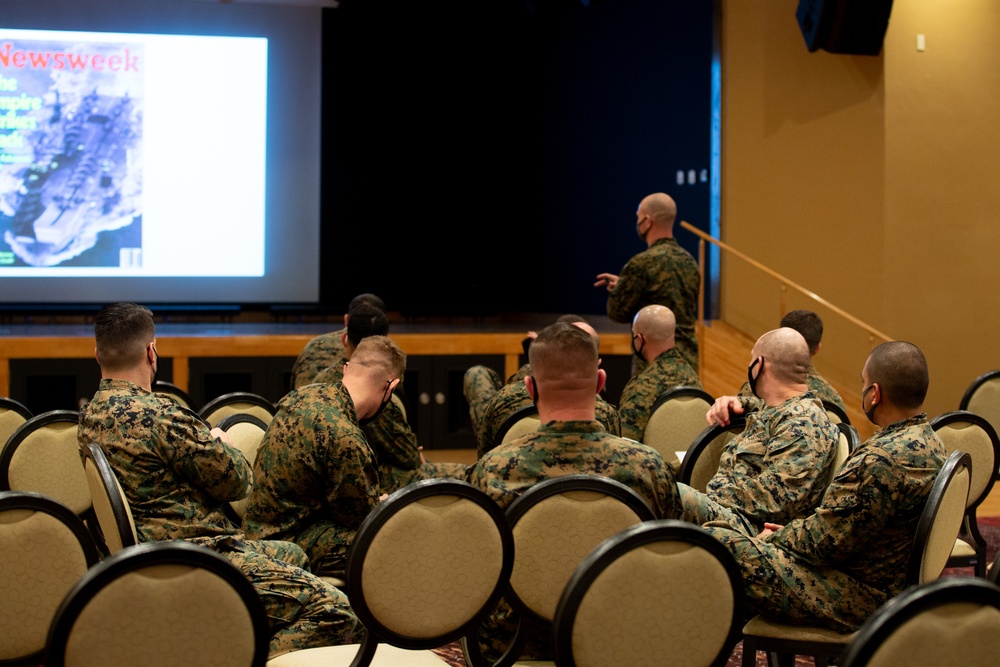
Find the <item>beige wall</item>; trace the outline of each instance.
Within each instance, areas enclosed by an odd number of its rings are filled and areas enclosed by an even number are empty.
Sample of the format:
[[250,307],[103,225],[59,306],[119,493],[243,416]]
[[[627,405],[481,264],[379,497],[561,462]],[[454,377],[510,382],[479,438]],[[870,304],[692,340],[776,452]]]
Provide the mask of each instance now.
[[[891,337],[915,342],[928,357],[932,381],[926,407],[929,416],[957,408],[966,387],[979,374],[1000,366],[998,239],[1000,228],[1000,3],[995,0],[896,0],[880,57],[808,52],[795,17],[797,0],[723,0],[721,225],[723,241]],[[844,401],[860,403],[860,371],[871,345],[869,338],[833,311],[790,292],[783,299],[779,283],[735,258],[722,263],[721,318],[754,336],[774,327],[783,310],[801,307],[816,309],[825,321],[824,347],[815,362],[820,372],[856,390]],[[917,33],[925,35],[926,51],[917,52]]]

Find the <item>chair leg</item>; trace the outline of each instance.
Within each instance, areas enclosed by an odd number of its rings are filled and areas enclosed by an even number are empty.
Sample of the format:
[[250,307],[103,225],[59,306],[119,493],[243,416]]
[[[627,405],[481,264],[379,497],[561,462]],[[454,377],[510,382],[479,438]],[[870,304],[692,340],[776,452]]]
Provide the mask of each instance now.
[[768,652],[768,663],[769,667],[795,667],[795,654],[782,653],[774,651]]
[[742,663],[741,667],[756,667],[756,647],[755,642],[746,638],[743,639],[742,659]]

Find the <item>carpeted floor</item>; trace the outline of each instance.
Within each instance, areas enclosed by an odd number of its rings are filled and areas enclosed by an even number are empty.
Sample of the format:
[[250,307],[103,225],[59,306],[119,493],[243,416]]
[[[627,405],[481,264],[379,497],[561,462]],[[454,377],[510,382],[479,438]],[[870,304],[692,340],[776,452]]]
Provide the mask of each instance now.
[[[978,519],[978,525],[983,536],[987,542],[987,562],[992,563],[1000,546],[1000,517],[983,517]],[[455,643],[433,650],[448,662],[451,667],[466,667],[459,643]],[[727,667],[740,667],[742,663],[742,643],[738,643],[727,663]],[[973,569],[956,569],[946,569],[943,576],[973,576]],[[814,667],[812,658],[799,656],[795,662],[795,667]],[[756,663],[757,667],[767,667],[767,661],[764,653],[758,653]]]

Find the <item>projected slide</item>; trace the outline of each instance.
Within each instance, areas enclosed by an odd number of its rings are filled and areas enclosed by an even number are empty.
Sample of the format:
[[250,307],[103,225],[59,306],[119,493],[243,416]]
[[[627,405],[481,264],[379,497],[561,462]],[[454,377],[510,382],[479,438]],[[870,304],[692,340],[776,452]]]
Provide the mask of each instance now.
[[261,38],[187,36],[14,30],[0,30],[0,276],[263,276],[265,200],[267,41]]

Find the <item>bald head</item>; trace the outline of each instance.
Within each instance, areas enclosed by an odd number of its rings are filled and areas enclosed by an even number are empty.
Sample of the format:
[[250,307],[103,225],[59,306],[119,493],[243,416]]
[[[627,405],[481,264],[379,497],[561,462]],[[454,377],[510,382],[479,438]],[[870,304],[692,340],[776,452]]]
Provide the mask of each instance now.
[[637,213],[641,216],[645,215],[650,217],[656,226],[672,229],[677,213],[677,209],[676,204],[670,196],[664,193],[654,193],[644,198],[640,203]]
[[632,332],[643,336],[648,343],[662,343],[675,340],[676,322],[675,316],[671,309],[661,305],[650,305],[641,308],[633,319]]
[[789,327],[782,327],[763,334],[756,342],[751,353],[751,359],[764,358],[767,370],[776,380],[783,384],[806,384],[810,360],[810,351],[804,337],[797,331]]

